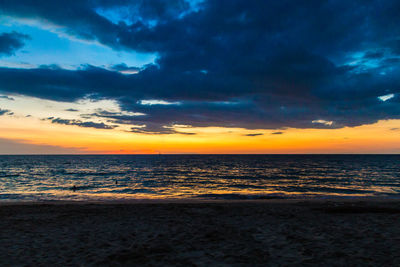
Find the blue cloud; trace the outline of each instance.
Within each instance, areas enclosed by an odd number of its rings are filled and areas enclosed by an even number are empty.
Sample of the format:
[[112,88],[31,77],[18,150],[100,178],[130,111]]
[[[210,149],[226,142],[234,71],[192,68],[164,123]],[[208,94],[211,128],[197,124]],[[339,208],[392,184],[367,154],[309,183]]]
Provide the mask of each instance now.
[[14,55],[15,52],[20,49],[25,45],[24,41],[31,38],[27,35],[13,31],[14,32],[0,34],[0,56],[2,55],[9,56]]
[[10,110],[2,109],[0,109],[0,116],[4,115],[10,112]]

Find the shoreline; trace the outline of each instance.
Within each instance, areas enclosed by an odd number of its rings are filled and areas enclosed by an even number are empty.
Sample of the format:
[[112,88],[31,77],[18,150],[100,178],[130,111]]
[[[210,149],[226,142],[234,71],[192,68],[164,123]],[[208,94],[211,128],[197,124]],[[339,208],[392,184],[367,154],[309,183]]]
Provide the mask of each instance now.
[[171,198],[159,199],[155,198],[153,199],[149,198],[137,199],[114,199],[92,200],[28,200],[20,201],[10,200],[12,201],[4,200],[0,200],[0,206],[38,205],[62,205],[66,204],[71,205],[90,205],[94,204],[99,205],[124,205],[147,204],[226,204],[233,203],[231,204],[244,203],[255,203],[260,204],[265,203],[278,203],[285,204],[294,203],[292,204],[301,203],[317,204],[328,203],[358,203],[362,202],[371,203],[380,203],[384,202],[393,203],[400,203],[400,197],[329,197],[327,198],[277,198],[255,199],[227,199],[217,198],[211,199],[191,198]]

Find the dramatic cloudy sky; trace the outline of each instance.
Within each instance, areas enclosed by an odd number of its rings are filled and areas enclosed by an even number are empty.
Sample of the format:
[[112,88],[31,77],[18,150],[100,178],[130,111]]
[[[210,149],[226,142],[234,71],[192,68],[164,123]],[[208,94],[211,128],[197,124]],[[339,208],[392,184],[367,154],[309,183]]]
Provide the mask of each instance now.
[[369,152],[400,153],[400,122],[400,2],[379,0],[286,1],[212,0],[73,0],[63,3],[53,0],[0,0],[0,129],[0,153],[29,153],[37,148],[37,153],[155,153],[274,153]]

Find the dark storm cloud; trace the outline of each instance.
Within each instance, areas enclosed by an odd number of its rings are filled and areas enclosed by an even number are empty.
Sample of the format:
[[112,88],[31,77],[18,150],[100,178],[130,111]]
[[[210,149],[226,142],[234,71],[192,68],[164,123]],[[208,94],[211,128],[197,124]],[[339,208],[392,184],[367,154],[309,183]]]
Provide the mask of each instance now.
[[24,46],[24,41],[31,38],[27,35],[23,34],[13,31],[14,32],[6,33],[1,33],[0,36],[0,56],[4,55],[9,56],[13,55],[16,51]]
[[81,117],[88,119],[93,118],[97,118],[106,119],[108,122],[116,124],[135,125],[137,126],[131,128],[131,132],[137,133],[152,134],[176,134],[191,135],[195,135],[195,133],[178,131],[173,128],[174,124],[164,125],[156,120],[152,120],[151,118],[147,118],[148,115],[144,114],[140,115],[127,115],[120,112],[112,112],[101,110],[99,112],[91,114],[82,114]]
[[[87,40],[96,40],[104,44],[117,49],[135,49],[148,51],[147,44],[150,37],[143,39],[148,33],[148,20],[159,21],[168,21],[176,17],[189,6],[184,0],[135,0],[131,1],[127,0],[110,0],[106,1],[100,0],[74,0],[70,1],[65,5],[60,5],[59,1],[47,0],[43,0],[39,2],[28,0],[23,0],[16,2],[13,0],[0,0],[0,14],[10,15],[19,18],[41,18],[53,24],[66,27],[66,33]],[[115,24],[104,17],[98,14],[97,9],[111,9],[113,8],[122,8],[128,11],[134,24],[129,26],[122,21],[118,24]],[[138,45],[132,45],[135,41]]]
[[[112,48],[156,53],[158,57],[155,63],[139,69],[121,64],[112,67],[113,71],[87,66],[75,71],[49,67],[28,70],[0,68],[0,90],[11,93],[16,93],[61,101],[74,101],[82,97],[114,99],[119,102],[123,111],[140,112],[146,116],[128,116],[120,114],[96,114],[119,124],[146,125],[132,130],[138,132],[167,133],[172,125],[243,127],[250,129],[275,129],[287,127],[306,128],[336,128],[373,123],[381,119],[400,119],[400,29],[399,2],[371,0],[365,1],[243,1],[203,1],[196,10],[186,1],[124,1],[69,1],[67,13],[65,7],[52,1],[41,1],[40,4],[25,0],[19,2],[3,0],[0,6],[0,12],[11,16],[27,18],[40,18],[65,28],[66,33],[82,39],[95,40]],[[104,10],[119,10],[127,11],[123,20],[115,23],[102,16]],[[172,105],[142,105],[140,101],[153,99],[180,103]],[[394,98],[382,102],[378,97],[394,93]],[[138,74],[124,75],[118,72],[138,70]]]
[[107,125],[103,123],[98,123],[90,121],[85,121],[85,122],[78,120],[70,120],[68,119],[54,118],[51,117],[47,119],[52,121],[51,122],[55,124],[72,125],[89,128],[104,129],[113,129],[117,126],[111,125]]

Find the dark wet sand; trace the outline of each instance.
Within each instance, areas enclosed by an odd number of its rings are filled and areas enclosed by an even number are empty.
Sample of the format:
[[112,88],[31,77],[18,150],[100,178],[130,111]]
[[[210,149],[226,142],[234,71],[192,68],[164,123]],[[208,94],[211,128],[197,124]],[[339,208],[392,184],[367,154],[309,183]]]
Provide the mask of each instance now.
[[85,203],[29,204],[14,204],[0,205],[0,266],[139,266],[143,265],[158,266],[277,266],[281,265],[374,266],[400,266],[400,201],[271,201],[213,202],[130,203],[118,204],[114,203],[102,204]]

